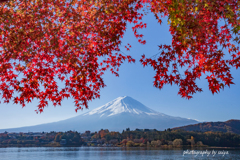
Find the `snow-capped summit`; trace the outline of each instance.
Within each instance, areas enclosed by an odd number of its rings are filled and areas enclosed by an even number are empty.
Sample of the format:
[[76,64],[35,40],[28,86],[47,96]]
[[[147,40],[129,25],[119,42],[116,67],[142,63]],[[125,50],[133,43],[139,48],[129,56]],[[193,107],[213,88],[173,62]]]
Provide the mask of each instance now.
[[98,131],[101,129],[107,129],[111,131],[121,131],[127,128],[133,130],[137,128],[142,129],[152,129],[163,130],[169,128],[178,127],[198,123],[198,121],[191,119],[170,116],[153,110],[147,107],[141,103],[134,99],[128,96],[123,96],[117,98],[110,102],[100,107],[81,115],[65,120],[57,122],[26,127],[18,128],[6,129],[2,131],[15,132],[28,132],[26,131],[38,132],[47,131],[45,132],[56,131],[66,131],[73,130],[81,132],[85,132],[87,130],[94,131]]
[[128,96],[121,96],[123,97],[119,97],[108,103],[102,106],[92,110],[84,114],[84,116],[89,115],[100,115],[100,117],[105,116],[111,116],[125,112],[135,114],[139,114],[158,115],[164,115],[147,107],[141,103]]

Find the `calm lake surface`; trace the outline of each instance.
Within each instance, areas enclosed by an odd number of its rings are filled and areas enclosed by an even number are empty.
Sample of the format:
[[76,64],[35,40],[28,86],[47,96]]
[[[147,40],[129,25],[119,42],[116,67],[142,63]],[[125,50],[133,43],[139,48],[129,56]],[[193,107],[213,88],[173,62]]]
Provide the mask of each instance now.
[[[240,150],[226,149],[201,149],[203,150],[196,149],[194,150],[190,149],[162,150],[158,149],[136,148],[130,148],[108,147],[48,147],[30,147],[28,148],[0,148],[0,160],[159,160],[186,160],[190,159],[213,160],[211,159],[218,160],[240,160]],[[225,155],[220,155],[225,153]]]

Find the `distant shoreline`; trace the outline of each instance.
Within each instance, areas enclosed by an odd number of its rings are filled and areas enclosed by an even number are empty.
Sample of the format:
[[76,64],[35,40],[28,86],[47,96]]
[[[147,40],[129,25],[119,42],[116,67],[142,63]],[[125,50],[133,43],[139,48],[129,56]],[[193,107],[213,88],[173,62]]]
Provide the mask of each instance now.
[[123,148],[127,149],[131,148],[131,149],[135,148],[138,149],[136,148],[155,150],[187,150],[185,149],[194,150],[198,150],[215,149],[227,149],[232,150],[230,149],[236,150],[240,150],[240,147],[214,147],[210,146],[196,147],[187,146],[177,147],[137,147],[117,146],[106,146],[108,147],[102,146],[85,146],[87,145],[77,146],[71,145],[59,146],[41,145],[8,145],[1,145],[0,143],[0,148],[30,148],[39,147],[43,148],[45,147],[49,148],[52,147],[56,148],[65,147],[84,147],[89,148],[87,147],[102,148]]

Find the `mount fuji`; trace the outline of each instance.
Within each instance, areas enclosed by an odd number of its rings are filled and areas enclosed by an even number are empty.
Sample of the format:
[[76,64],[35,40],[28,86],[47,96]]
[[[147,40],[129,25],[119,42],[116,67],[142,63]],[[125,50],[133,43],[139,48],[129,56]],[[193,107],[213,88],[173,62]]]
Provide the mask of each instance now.
[[111,131],[121,131],[127,128],[134,130],[137,128],[142,129],[152,129],[163,130],[169,128],[178,127],[186,125],[196,124],[200,122],[192,119],[170,116],[153,110],[147,107],[138,101],[128,96],[122,96],[124,97],[119,97],[108,103],[102,106],[97,108],[78,116],[69,119],[56,122],[32,126],[17,128],[5,129],[1,129],[0,132],[5,132],[3,131],[12,132],[29,132],[27,131],[35,132],[39,132],[46,131],[44,132],[57,131],[64,131],[73,130],[81,132],[85,132],[87,130],[94,131],[98,131],[101,129],[107,129]]

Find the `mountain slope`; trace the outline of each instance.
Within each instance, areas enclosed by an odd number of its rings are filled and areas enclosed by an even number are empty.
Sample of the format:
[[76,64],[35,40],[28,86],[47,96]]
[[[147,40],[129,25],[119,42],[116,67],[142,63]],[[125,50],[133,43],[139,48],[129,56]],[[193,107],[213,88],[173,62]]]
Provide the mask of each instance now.
[[198,123],[198,121],[184,118],[169,116],[165,114],[155,111],[147,107],[141,103],[128,96],[123,96],[116,99],[104,105],[86,113],[69,119],[57,122],[27,127],[16,128],[10,129],[0,130],[0,132],[8,131],[9,132],[29,132],[27,131],[35,132],[39,132],[46,131],[44,132],[57,131],[64,131],[73,130],[81,132],[88,130],[93,131],[97,131],[101,129],[108,129],[111,131],[121,131],[127,128],[133,129],[140,128],[147,129],[145,128],[152,129],[163,130],[169,128]]
[[234,119],[223,122],[208,122],[200,123],[192,125],[190,125],[179,127],[173,128],[173,130],[182,129],[188,131],[200,131],[204,132],[209,131],[217,131],[233,133],[240,134],[240,120],[232,120]]

